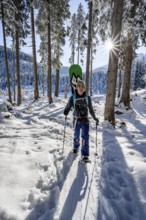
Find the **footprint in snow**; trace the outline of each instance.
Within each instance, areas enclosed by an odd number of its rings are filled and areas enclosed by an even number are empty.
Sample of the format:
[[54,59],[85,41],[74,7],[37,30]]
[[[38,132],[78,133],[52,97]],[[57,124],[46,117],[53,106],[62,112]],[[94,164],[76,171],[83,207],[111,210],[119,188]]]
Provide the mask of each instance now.
[[41,148],[41,146],[39,146],[35,149],[31,149],[31,151],[36,152],[40,152]]
[[134,166],[130,166],[129,169],[130,172],[134,172]]
[[41,189],[43,186],[43,180],[40,178],[36,184],[37,185],[35,185],[37,189]]
[[28,150],[26,150],[25,154],[26,152],[26,155],[28,155],[32,153]]
[[129,153],[130,155],[134,155],[136,154],[132,151],[130,151]]
[[45,164],[40,166],[44,171],[44,172],[48,171],[49,164],[48,166],[48,164]]
[[53,149],[49,150],[49,153],[55,153],[56,151],[59,152],[60,150],[60,148],[55,148],[57,149]]

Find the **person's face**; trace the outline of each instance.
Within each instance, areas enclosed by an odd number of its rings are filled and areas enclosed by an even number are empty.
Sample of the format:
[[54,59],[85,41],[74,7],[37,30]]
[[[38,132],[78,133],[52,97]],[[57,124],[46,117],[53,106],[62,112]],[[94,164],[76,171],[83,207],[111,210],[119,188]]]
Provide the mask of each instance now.
[[85,89],[84,85],[83,84],[79,84],[81,85],[78,85],[77,90],[78,94],[81,95],[84,93]]

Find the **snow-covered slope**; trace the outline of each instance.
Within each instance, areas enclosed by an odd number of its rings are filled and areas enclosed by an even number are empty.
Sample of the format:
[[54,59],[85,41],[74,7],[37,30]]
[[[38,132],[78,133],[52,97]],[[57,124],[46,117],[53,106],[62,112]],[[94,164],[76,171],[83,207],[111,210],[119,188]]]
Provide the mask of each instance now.
[[95,122],[90,117],[90,156],[92,163],[86,165],[79,163],[80,154],[75,156],[71,153],[73,132],[72,123],[72,112],[70,112],[67,121],[65,147],[62,155],[64,126],[64,119],[63,110],[67,100],[60,98],[54,98],[54,103],[49,105],[46,98],[41,99],[34,103],[27,99],[23,105],[19,107],[15,107],[12,112],[8,112],[6,106],[0,110],[0,205],[0,220],[84,220],[146,220],[146,128],[146,92],[142,90],[132,94],[133,95],[132,110],[127,111],[121,106],[120,110],[124,113],[116,116],[117,120],[117,125],[115,130],[108,123],[103,121],[104,101],[104,96],[94,96],[92,99],[96,114],[100,120],[100,124],[97,130],[97,148],[98,156],[95,156],[96,148],[96,131]]

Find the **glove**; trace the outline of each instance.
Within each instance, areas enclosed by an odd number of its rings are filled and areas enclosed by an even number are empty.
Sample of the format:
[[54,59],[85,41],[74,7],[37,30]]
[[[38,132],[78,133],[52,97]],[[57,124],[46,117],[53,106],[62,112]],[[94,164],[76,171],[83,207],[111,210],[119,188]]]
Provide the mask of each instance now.
[[99,122],[99,119],[97,118],[95,118],[96,123],[98,126]]
[[68,115],[68,111],[65,107],[64,111],[64,115],[67,116]]

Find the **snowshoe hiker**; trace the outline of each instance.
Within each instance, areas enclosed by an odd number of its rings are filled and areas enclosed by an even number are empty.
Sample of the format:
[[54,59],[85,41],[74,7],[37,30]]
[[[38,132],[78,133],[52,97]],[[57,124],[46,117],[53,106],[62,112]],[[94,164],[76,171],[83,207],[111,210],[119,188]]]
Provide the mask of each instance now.
[[89,127],[88,110],[93,118],[96,122],[98,125],[99,121],[98,119],[95,115],[92,104],[91,98],[90,96],[86,96],[85,88],[85,84],[84,81],[81,80],[77,82],[75,93],[71,96],[64,110],[64,115],[67,116],[69,112],[72,108],[74,109],[73,114],[74,135],[73,153],[78,153],[80,144],[80,132],[82,132],[81,135],[82,139],[81,156],[87,160],[87,159],[89,156]]

